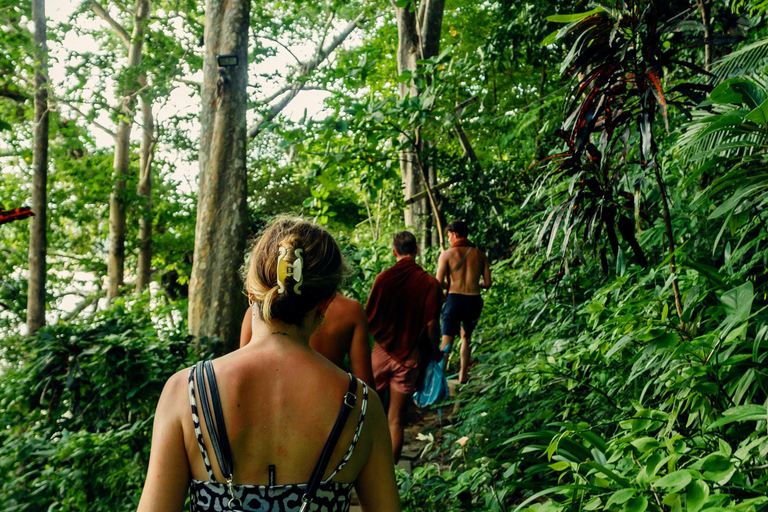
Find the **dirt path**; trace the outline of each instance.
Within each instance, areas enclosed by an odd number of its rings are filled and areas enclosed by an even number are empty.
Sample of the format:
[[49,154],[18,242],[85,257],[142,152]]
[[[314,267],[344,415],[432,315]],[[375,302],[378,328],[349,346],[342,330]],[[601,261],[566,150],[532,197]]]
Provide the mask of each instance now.
[[[455,410],[453,404],[439,409],[421,409],[415,406],[410,408],[408,414],[408,425],[405,430],[404,437],[404,444],[400,461],[398,463],[398,467],[410,472],[414,466],[420,465],[419,460],[424,449],[431,441],[426,438],[419,439],[420,433],[432,434],[435,445],[441,445],[443,440],[442,427],[452,423],[452,417]],[[458,380],[449,382],[451,396],[455,396],[455,391]]]
[[[452,424],[452,417],[456,410],[454,405],[445,406],[440,412],[436,409],[421,409],[415,406],[409,408],[407,417],[408,421],[404,434],[404,444],[400,460],[397,467],[409,472],[415,467],[420,465],[420,456],[424,449],[430,441],[429,439],[419,439],[418,435],[422,433],[433,434],[435,446],[443,443],[441,427]],[[448,382],[451,396],[455,396],[458,380],[449,380]],[[349,508],[350,512],[363,512],[357,503],[356,497],[353,493],[353,505]]]

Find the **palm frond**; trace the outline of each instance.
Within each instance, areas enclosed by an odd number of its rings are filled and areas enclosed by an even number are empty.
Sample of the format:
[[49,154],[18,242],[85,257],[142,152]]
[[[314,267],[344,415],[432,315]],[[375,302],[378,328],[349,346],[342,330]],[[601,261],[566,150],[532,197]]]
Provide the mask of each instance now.
[[712,67],[711,72],[714,76],[711,80],[712,83],[718,83],[725,79],[737,76],[761,77],[764,83],[766,74],[765,70],[768,65],[768,36],[745,46],[723,57],[715,62]]

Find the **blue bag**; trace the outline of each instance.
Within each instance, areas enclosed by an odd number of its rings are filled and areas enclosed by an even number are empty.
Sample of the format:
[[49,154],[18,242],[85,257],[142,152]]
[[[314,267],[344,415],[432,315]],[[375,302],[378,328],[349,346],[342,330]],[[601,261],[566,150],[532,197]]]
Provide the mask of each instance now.
[[442,361],[431,360],[427,367],[421,384],[413,396],[415,403],[420,407],[428,407],[443,401],[449,397],[449,390],[445,374],[442,365]]

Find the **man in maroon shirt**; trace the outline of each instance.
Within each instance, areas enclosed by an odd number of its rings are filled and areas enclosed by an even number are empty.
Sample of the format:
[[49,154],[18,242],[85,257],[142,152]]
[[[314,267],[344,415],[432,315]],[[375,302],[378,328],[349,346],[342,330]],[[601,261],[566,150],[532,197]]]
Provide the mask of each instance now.
[[382,391],[389,388],[390,400],[387,414],[395,461],[399,459],[403,443],[403,433],[406,408],[415,390],[419,374],[419,365],[439,356],[438,344],[439,336],[439,317],[441,301],[441,292],[439,282],[416,263],[414,258],[419,251],[413,233],[402,231],[393,236],[393,253],[397,260],[396,265],[377,275],[366,306],[369,329],[375,341],[372,357],[373,372],[377,390]]

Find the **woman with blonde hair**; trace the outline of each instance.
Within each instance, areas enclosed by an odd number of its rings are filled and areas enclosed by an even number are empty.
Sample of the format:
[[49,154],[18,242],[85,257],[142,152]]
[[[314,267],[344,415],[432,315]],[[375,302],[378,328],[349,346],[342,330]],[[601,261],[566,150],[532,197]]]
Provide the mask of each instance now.
[[347,270],[339,246],[325,229],[300,219],[278,219],[267,228],[252,250],[246,277],[246,289],[254,301],[254,313],[264,320],[255,324],[252,341],[240,350],[175,374],[167,382],[157,407],[148,473],[138,511],[181,511],[189,488],[192,512],[214,511],[346,511],[350,506],[349,496],[354,486],[363,511],[400,511],[399,498],[395,481],[391,444],[385,415],[377,394],[309,348],[309,338],[323,321],[324,314]]

